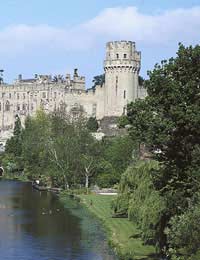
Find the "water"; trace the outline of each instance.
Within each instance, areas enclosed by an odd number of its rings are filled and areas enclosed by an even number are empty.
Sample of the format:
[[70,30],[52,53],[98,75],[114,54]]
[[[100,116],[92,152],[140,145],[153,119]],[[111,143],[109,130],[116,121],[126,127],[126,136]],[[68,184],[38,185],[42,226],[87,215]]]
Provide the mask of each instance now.
[[106,240],[105,235],[96,219],[92,217],[86,209],[74,201],[69,200],[65,209],[55,195],[45,192],[40,192],[33,190],[30,183],[23,183],[12,181],[6,181],[0,180],[0,260],[113,260],[117,259],[108,246]]

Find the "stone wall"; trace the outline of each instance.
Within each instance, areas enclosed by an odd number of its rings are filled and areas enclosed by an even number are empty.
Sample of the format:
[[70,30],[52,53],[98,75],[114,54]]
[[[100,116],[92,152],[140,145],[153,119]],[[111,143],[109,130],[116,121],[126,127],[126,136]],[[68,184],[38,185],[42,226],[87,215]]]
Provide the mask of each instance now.
[[96,117],[99,121],[105,117],[118,117],[125,113],[125,108],[128,103],[140,97],[144,97],[146,94],[145,90],[139,87],[138,80],[141,55],[136,50],[134,42],[121,41],[119,42],[108,42],[106,48],[106,59],[104,63],[105,79],[105,84],[102,86],[98,86],[94,89],[85,90],[85,77],[79,76],[76,68],[72,79],[68,73],[65,77],[58,75],[53,77],[50,75],[36,75],[31,79],[23,79],[22,75],[19,75],[17,80],[12,85],[0,84],[0,142],[9,137],[13,129],[16,116],[18,114],[23,124],[27,115],[34,115],[38,109],[42,109],[47,113],[52,112],[57,109],[61,109],[67,112],[75,113],[81,109],[87,117]]

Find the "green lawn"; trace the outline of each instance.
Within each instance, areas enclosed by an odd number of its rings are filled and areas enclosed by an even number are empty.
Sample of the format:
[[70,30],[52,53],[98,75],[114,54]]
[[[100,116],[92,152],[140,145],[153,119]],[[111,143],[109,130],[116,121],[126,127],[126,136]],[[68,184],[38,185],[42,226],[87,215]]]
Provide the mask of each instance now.
[[[148,258],[148,256],[155,253],[154,247],[150,246],[144,246],[140,238],[132,238],[132,236],[139,234],[139,232],[134,224],[127,219],[123,218],[112,218],[111,202],[115,196],[103,195],[79,195],[82,201],[89,209],[92,212],[100,219],[103,221],[105,227],[108,231],[108,235],[109,241],[114,247],[119,255],[121,255],[121,259],[125,260],[126,259],[156,259],[154,258]],[[90,204],[92,200],[92,205]]]

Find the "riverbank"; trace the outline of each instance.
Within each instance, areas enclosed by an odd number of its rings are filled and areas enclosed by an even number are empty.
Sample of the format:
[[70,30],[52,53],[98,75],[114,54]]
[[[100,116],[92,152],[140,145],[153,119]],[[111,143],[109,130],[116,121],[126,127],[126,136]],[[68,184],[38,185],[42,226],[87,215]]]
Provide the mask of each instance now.
[[[107,238],[110,245],[115,251],[121,260],[156,260],[155,253],[155,248],[152,246],[143,245],[142,241],[139,237],[139,231],[134,223],[125,218],[112,218],[112,214],[111,203],[115,196],[107,195],[92,194],[86,195],[80,194],[75,196],[82,205],[86,206],[88,210],[94,214],[102,223],[105,229],[107,234]],[[65,197],[71,195],[62,194],[61,192],[60,197],[62,202],[65,203]]]
[[152,246],[143,245],[142,241],[139,237],[139,231],[135,225],[126,218],[112,218],[112,214],[111,205],[113,198],[113,196],[103,195],[99,195],[91,194],[89,195],[78,195],[80,202],[86,206],[94,215],[102,221],[103,225],[107,232],[107,236],[108,238],[109,244],[113,247],[120,259],[126,260],[135,259],[155,259],[155,248]]

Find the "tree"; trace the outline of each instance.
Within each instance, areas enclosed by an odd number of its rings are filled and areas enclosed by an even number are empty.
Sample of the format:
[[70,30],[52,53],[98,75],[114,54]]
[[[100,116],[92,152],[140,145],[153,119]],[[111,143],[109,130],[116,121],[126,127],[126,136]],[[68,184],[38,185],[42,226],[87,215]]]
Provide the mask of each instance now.
[[94,88],[98,85],[102,86],[105,82],[105,74],[103,74],[95,76],[92,82],[94,83],[93,87],[91,88]]
[[81,161],[83,166],[85,179],[85,187],[88,188],[89,186],[89,179],[95,174],[101,159],[101,152],[99,143],[90,135],[89,135],[85,144],[85,146],[81,153]]
[[48,156],[47,142],[49,134],[50,129],[50,125],[49,116],[43,112],[45,111],[39,110],[34,118],[28,117],[25,122],[25,128],[22,134],[22,155],[24,163],[25,171],[31,179],[37,178],[42,175],[48,175],[48,169],[50,168]]
[[22,140],[21,139],[22,129],[20,117],[16,116],[15,126],[14,127],[13,136],[7,141],[5,149],[6,153],[8,153],[12,154],[16,157],[22,156],[21,155],[22,149],[21,144]]
[[200,230],[199,222],[200,210],[200,205],[196,205],[195,207],[192,207],[182,214],[178,216],[174,216],[170,221],[170,227],[166,229],[166,233],[168,237],[169,245],[169,250],[170,254],[172,257],[178,255],[182,259],[198,259],[200,258],[195,258],[195,256],[199,250]]
[[98,127],[98,123],[95,117],[90,117],[87,122],[87,126],[88,130],[90,130],[92,132],[96,132],[97,131],[99,126]]
[[123,173],[131,162],[135,160],[136,150],[137,150],[134,143],[130,137],[128,136],[123,136],[119,137],[116,137],[104,140],[101,145],[102,145],[102,158],[99,162],[97,169],[96,181],[99,186],[104,187],[110,187],[114,185],[115,184],[119,183],[122,173]]
[[165,209],[165,203],[159,192],[155,190],[152,180],[151,175],[154,171],[158,170],[159,166],[158,162],[154,161],[138,161],[138,162],[128,167],[128,168],[122,176],[120,183],[119,190],[119,194],[113,206],[115,215],[124,216],[128,216],[129,219],[138,225],[138,226],[141,231],[141,236],[146,243],[148,242],[155,244],[159,242],[159,238],[157,234],[159,229],[159,222],[163,212]]
[[95,141],[87,127],[87,120],[80,115],[78,117],[74,118],[67,114],[61,113],[56,114],[52,115],[51,122],[52,122],[51,127],[52,128],[51,133],[48,144],[49,157],[54,166],[60,171],[60,174],[63,178],[65,188],[72,186],[76,187],[78,184],[82,184],[83,180],[82,181],[83,176],[84,178],[85,185],[87,189],[89,185],[89,178],[95,173],[95,169],[97,161],[97,157],[99,153],[98,147],[98,143]]
[[138,80],[139,84],[139,86],[143,86],[144,82],[145,81],[143,77],[139,76]]
[[123,136],[119,137],[116,137],[112,139],[107,141],[107,143],[105,142],[104,158],[109,162],[110,162],[118,176],[118,181],[120,181],[121,174],[124,172],[133,159],[134,150],[136,149],[135,145],[132,139],[128,136]]
[[[169,61],[162,61],[159,66],[157,63],[153,71],[148,72],[149,79],[145,81],[145,87],[148,93],[148,97],[144,100],[139,100],[135,103],[129,104],[127,113],[129,121],[132,125],[130,132],[132,138],[137,138],[138,142],[147,144],[155,158],[161,162],[163,166],[162,169],[152,175],[154,186],[161,194],[165,198],[167,210],[161,219],[160,226],[160,238],[162,237],[160,245],[161,249],[167,245],[166,236],[164,236],[164,230],[169,224],[170,219],[174,216],[182,214],[188,209],[192,198],[199,188],[200,179],[199,170],[199,162],[197,156],[200,146],[200,112],[199,108],[200,102],[200,79],[199,75],[200,69],[200,45],[184,47],[181,43],[177,53],[177,57],[169,59]],[[194,161],[198,164],[194,168]]]

